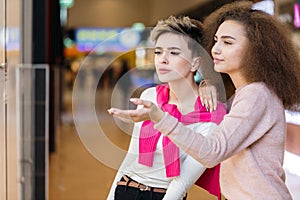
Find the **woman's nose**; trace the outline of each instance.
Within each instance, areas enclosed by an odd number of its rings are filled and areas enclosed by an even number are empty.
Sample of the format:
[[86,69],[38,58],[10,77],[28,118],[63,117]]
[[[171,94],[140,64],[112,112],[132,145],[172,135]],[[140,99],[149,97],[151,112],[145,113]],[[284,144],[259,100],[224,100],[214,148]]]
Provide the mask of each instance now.
[[164,64],[168,64],[169,63],[167,53],[165,52],[164,51],[161,55],[159,61],[160,59],[160,63]]
[[218,43],[215,43],[212,48],[211,51],[212,54],[220,54],[221,51],[219,46]]

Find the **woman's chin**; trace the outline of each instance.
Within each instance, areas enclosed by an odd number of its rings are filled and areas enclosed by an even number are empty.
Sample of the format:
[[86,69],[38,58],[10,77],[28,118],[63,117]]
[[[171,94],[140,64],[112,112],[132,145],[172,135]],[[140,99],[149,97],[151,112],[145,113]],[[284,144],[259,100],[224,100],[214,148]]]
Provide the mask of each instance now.
[[214,65],[214,70],[219,73],[224,73],[222,69],[221,71],[221,68],[218,66]]

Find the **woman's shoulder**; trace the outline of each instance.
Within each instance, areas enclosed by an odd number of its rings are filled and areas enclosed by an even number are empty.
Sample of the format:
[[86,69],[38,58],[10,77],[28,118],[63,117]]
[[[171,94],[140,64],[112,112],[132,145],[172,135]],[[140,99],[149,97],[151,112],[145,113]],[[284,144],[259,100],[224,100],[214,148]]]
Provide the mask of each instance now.
[[237,106],[238,109],[243,110],[248,110],[250,113],[254,108],[256,111],[260,110],[266,112],[267,110],[272,111],[272,114],[276,109],[276,112],[284,114],[283,113],[283,106],[282,102],[274,92],[270,89],[268,87],[265,83],[261,82],[255,82],[243,86],[237,89],[235,96],[232,103],[232,109]]
[[265,83],[261,82],[255,82],[242,86],[242,87],[237,89],[236,92],[236,96],[245,96],[255,98],[255,97],[262,98],[260,97],[269,98],[273,98],[276,96],[277,96]]
[[252,91],[259,91],[268,90],[268,89],[267,85],[263,82],[251,82],[253,83],[249,83],[242,86],[236,90],[236,92],[240,92],[245,90]]

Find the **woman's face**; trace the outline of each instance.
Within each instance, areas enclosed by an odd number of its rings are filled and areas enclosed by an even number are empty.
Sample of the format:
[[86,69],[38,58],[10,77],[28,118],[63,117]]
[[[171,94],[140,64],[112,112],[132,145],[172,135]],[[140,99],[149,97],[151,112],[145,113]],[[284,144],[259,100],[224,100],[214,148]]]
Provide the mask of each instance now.
[[241,70],[240,70],[243,66],[246,53],[247,53],[248,41],[245,30],[244,26],[240,23],[236,21],[232,20],[227,20],[222,23],[219,27],[214,37],[215,43],[211,50],[212,56],[214,60],[214,67],[217,72],[228,73],[232,78],[236,75],[241,76]]
[[155,49],[154,51],[155,55],[154,59],[155,61],[156,71],[158,75],[159,80],[163,82],[168,82],[175,81],[181,79],[187,78],[189,76],[193,76],[193,64],[191,52],[188,46],[187,39],[180,35],[172,33],[165,33],[160,35],[157,40],[155,45]]

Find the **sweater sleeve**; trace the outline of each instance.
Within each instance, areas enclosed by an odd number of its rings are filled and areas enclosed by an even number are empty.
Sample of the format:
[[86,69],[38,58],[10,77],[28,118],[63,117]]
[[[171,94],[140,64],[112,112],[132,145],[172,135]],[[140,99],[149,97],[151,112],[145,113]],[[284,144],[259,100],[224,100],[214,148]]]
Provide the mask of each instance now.
[[128,166],[131,164],[129,163],[135,162],[138,150],[138,137],[140,129],[140,126],[136,124],[135,124],[131,138],[130,143],[127,154],[126,155],[120,167],[117,172],[114,180],[111,187],[107,200],[114,200],[114,196],[115,190],[117,186],[117,183],[125,173],[126,171],[126,166]]
[[[142,122],[138,123],[135,123],[133,130],[128,151],[120,167],[117,172],[115,177],[108,195],[107,200],[114,200],[114,196],[115,190],[117,186],[117,183],[121,178],[124,174],[126,170],[126,166],[129,166],[131,162],[136,162],[136,157],[138,156],[139,142],[138,140],[141,126]],[[155,89],[156,88],[148,88],[150,89],[146,89],[141,95],[141,98],[148,100],[150,100],[154,98],[156,98]]]
[[[175,199],[182,200],[186,193],[204,172],[206,168],[200,163],[196,160],[190,156],[187,156],[185,160],[183,162],[180,167],[180,176],[177,177],[172,180],[164,197],[163,200],[173,200]],[[203,123],[194,128],[190,129],[199,133],[197,134],[201,134],[198,132],[201,132],[206,135],[210,134],[216,127],[217,126],[215,123],[207,122],[208,123]]]
[[187,156],[186,160],[180,165],[181,169],[180,176],[177,177],[172,180],[163,199],[164,200],[172,200],[176,199],[178,200],[182,200],[186,193],[190,188],[203,173],[204,172],[206,168],[201,164],[190,156]]
[[213,133],[207,136],[205,136],[198,134],[184,126],[171,116],[165,113],[165,117],[159,122],[154,127],[163,133],[163,134],[168,136],[171,140],[190,155],[207,167],[212,167],[231,156],[246,148],[264,135],[271,128],[273,122],[269,112],[265,112],[270,101],[265,89],[255,86],[257,87],[248,87],[243,89],[244,91],[237,92],[230,113],[226,115],[221,123]]

